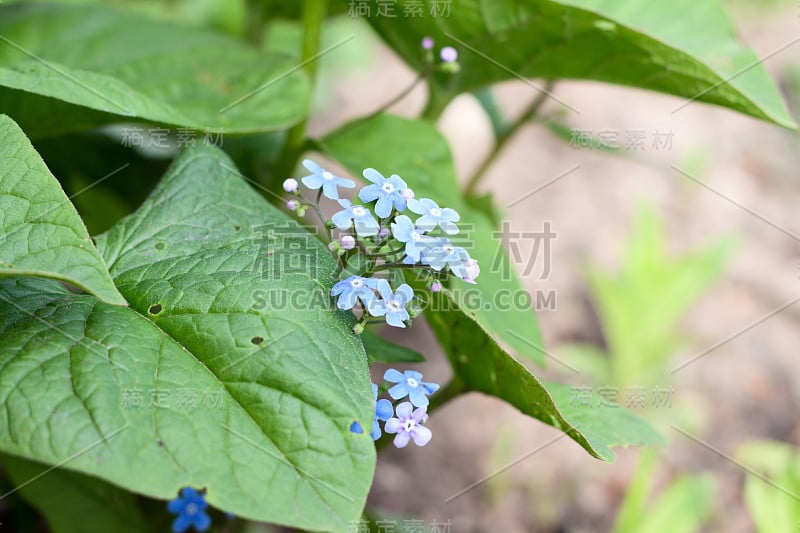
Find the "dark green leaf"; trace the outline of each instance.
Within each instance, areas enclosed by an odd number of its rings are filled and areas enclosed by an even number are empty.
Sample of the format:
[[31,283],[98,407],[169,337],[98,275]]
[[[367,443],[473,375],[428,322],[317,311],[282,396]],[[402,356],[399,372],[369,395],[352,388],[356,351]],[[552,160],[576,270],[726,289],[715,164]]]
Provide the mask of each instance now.
[[263,54],[233,39],[211,32],[153,21],[134,14],[97,5],[74,6],[20,3],[0,6],[0,86],[0,108],[7,109],[32,138],[88,128],[109,122],[136,119],[196,129],[229,133],[259,132],[285,128],[299,121],[307,111],[310,96],[307,79],[291,60],[275,54]]
[[361,335],[361,339],[370,362],[376,362],[389,364],[398,363],[418,363],[426,361],[424,356],[418,352],[409,348],[393,343],[370,331],[364,331]]
[[56,179],[52,175],[19,126],[7,116],[0,114],[0,276],[42,276],[65,281],[93,293],[103,300],[116,304],[125,304],[125,300],[116,288],[103,260],[91,240],[83,223]]

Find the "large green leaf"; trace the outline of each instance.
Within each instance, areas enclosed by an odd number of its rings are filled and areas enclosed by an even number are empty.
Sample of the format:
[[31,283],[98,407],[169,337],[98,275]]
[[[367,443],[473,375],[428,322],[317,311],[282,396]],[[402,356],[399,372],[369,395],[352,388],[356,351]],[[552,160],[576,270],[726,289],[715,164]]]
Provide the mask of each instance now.
[[[450,44],[459,49],[462,68],[454,78],[444,75],[434,76],[434,97],[445,99],[461,91],[476,89],[491,83],[514,78],[588,79],[653,90],[726,107],[788,127],[794,127],[777,88],[752,50],[740,42],[730,21],[718,0],[676,0],[665,2],[646,0],[466,0],[454,3],[446,16],[441,11],[442,2],[424,0],[424,11],[429,14],[436,4],[440,5],[439,16],[405,17],[370,17],[369,21],[397,52],[416,69],[424,66],[419,42],[424,35],[433,36],[440,45]],[[400,0],[398,11],[402,12],[412,0]]]
[[0,460],[3,468],[18,488],[21,495],[45,516],[53,533],[92,533],[99,532],[140,533],[145,531],[144,520],[137,506],[136,496],[131,493],[96,479],[62,469],[52,470],[44,465],[10,456],[3,456]]
[[19,126],[6,115],[0,115],[0,276],[30,275],[48,277],[65,281],[93,293],[103,300],[116,304],[125,304],[125,300],[116,288],[103,260],[91,240],[83,223],[56,179],[52,175]]
[[800,523],[800,449],[781,442],[764,440],[748,442],[737,451],[736,456],[747,468],[748,473],[745,485],[745,498],[748,509],[759,533],[768,533],[780,531],[791,531],[797,528]]
[[481,328],[465,313],[456,310],[444,311],[440,309],[453,308],[447,300],[451,297],[449,293],[433,294],[434,306],[425,315],[447,354],[457,379],[467,391],[481,392],[504,400],[524,413],[564,432],[593,456],[610,462],[616,457],[611,448],[618,446],[663,444],[663,438],[642,421],[623,408],[602,404],[596,396],[588,402],[576,402],[575,389],[566,385],[541,381],[522,364],[500,347],[488,332]]
[[[0,401],[6,407],[0,414],[0,450],[94,475],[136,492],[163,499],[174,497],[181,486],[207,487],[209,503],[239,516],[314,530],[342,531],[360,515],[373,474],[375,453],[369,434],[349,431],[353,421],[370,428],[374,409],[366,356],[358,338],[352,333],[353,315],[333,310],[328,296],[336,265],[325,248],[308,232],[279,212],[245,184],[224,153],[199,143],[184,151],[143,206],[96,240],[131,308],[109,306],[89,296],[72,295],[53,282],[8,278],[0,288]],[[309,259],[305,264],[290,263],[299,256]]]
[[130,13],[97,5],[77,6],[22,3],[0,6],[0,87],[0,108],[8,110],[32,137],[88,128],[107,122],[136,119],[196,129],[232,133],[258,132],[284,128],[300,120],[307,113],[309,90],[307,79],[291,60],[275,54],[266,55],[239,42],[215,33],[152,21]]
[[[454,280],[454,293],[461,308],[515,351],[541,364],[545,361],[540,332],[532,307],[513,305],[512,295],[520,295],[524,290],[497,236],[496,228],[483,213],[467,205],[461,196],[448,143],[432,124],[422,121],[410,120],[387,114],[369,119],[350,123],[321,140],[322,148],[346,166],[354,175],[359,176],[364,168],[373,167],[387,174],[396,173],[403,177],[418,197],[430,197],[441,205],[453,208],[460,213],[463,234],[458,236],[459,241],[482,266],[478,285],[469,285],[459,280]],[[531,302],[532,298],[527,297],[520,302]]]
[[[447,293],[432,294],[426,316],[448,355],[456,377],[467,390],[486,393],[505,400],[525,413],[565,432],[594,456],[607,460],[614,459],[610,446],[660,443],[661,439],[644,423],[622,409],[606,407],[583,408],[571,405],[571,389],[563,385],[542,383],[523,365],[497,344],[498,339],[529,359],[541,362],[545,355],[534,314],[528,309],[498,308],[496,296],[500,291],[522,291],[519,279],[505,275],[514,271],[493,235],[493,226],[481,212],[467,206],[461,197],[456,180],[452,158],[446,141],[431,124],[382,114],[369,120],[352,123],[322,140],[322,148],[338,159],[355,174],[366,166],[403,176],[418,197],[429,196],[439,203],[457,209],[462,216],[461,226],[473,224],[468,249],[482,263],[482,272],[475,287],[457,280]],[[498,253],[505,264],[494,271],[491,266]]]

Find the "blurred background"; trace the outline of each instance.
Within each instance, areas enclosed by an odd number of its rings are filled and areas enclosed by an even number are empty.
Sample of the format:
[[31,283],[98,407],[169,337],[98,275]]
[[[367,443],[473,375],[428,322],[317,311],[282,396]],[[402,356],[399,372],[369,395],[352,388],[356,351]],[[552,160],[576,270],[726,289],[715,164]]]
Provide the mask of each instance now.
[[[380,456],[369,504],[372,518],[388,520],[385,531],[404,531],[417,519],[427,531],[478,532],[763,532],[800,530],[800,357],[800,224],[795,209],[800,198],[798,134],[726,110],[658,94],[588,82],[558,82],[536,118],[526,125],[496,154],[479,187],[505,207],[501,218],[509,233],[497,241],[508,250],[536,306],[551,361],[543,376],[574,384],[572,401],[581,402],[581,392],[591,391],[648,419],[670,442],[656,451],[619,450],[615,464],[598,462],[552,428],[533,421],[497,400],[471,393],[445,406],[428,422],[435,436],[426,448],[386,449]],[[354,39],[320,59],[320,77],[309,134],[317,136],[380,107],[413,83],[416,74],[380,43],[366,24],[344,13],[325,27],[323,48],[353,34]],[[524,82],[509,82],[477,95],[460,96],[443,114],[438,126],[451,142],[459,175],[465,185],[494,150],[492,115],[513,119],[540,93]],[[793,0],[727,0],[745,42],[754,48],[780,86],[795,118],[800,104],[800,43],[775,52],[800,35],[800,6]],[[218,29],[296,55],[301,31],[295,22],[274,21],[254,40],[237,3],[208,0],[121,1],[152,16]],[[130,185],[125,172],[75,200],[94,234],[139,204],[152,184]],[[429,360],[421,369],[429,381],[447,382],[449,367],[427,328],[420,324],[410,335],[386,332],[394,341],[420,350]],[[60,155],[70,151],[69,139],[39,141],[37,148],[70,193],[93,182],[92,155],[84,157],[83,170],[59,171]],[[224,138],[223,148],[236,157],[246,146],[261,145],[264,160],[236,161],[252,174],[269,158],[276,138],[265,135],[247,139]],[[137,168],[150,167],[155,182],[175,152],[175,146],[165,149],[141,148]],[[390,109],[403,116],[419,116],[427,96],[421,85]],[[112,128],[97,140],[97,153],[123,149],[121,130]],[[521,235],[551,233],[548,243]]]

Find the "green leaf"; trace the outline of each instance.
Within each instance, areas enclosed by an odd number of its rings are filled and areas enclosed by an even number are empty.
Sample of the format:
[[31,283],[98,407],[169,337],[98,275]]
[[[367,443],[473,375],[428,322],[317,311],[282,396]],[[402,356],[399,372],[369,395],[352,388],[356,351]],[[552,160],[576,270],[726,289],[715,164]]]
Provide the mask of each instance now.
[[10,456],[2,456],[1,460],[4,470],[19,489],[19,493],[45,516],[53,533],[86,533],[103,532],[138,533],[145,531],[144,520],[137,504],[136,497],[131,493],[99,480],[62,469],[51,470],[44,465]]
[[0,115],[0,276],[41,276],[65,281],[92,293],[107,302],[124,305],[126,301],[116,288],[103,260],[93,244],[80,218],[56,179],[52,175],[19,126],[6,115]]
[[[366,354],[352,330],[354,316],[332,308],[329,293],[335,277],[335,263],[322,243],[248,187],[225,154],[215,148],[197,143],[184,151],[144,205],[96,240],[118,286],[132,307],[109,306],[92,297],[71,294],[53,282],[10,278],[0,285],[0,391],[0,451],[94,475],[130,490],[161,499],[173,499],[181,486],[206,487],[210,505],[242,517],[313,530],[345,531],[348,522],[360,517],[374,470],[375,448],[367,432],[352,433],[349,429],[354,420],[369,429],[374,412]],[[296,258],[308,259],[299,268]]]
[[420,363],[425,361],[424,356],[420,353],[407,347],[396,344],[385,339],[377,334],[370,331],[364,331],[361,335],[361,339],[370,362],[376,362],[389,364],[398,363]]
[[[533,309],[531,295],[525,291],[505,251],[501,248],[496,228],[484,213],[468,205],[461,196],[448,143],[431,123],[384,114],[365,120],[353,122],[330,134],[320,141],[322,148],[349,169],[354,175],[359,176],[364,168],[372,167],[387,174],[397,173],[408,183],[418,197],[430,197],[441,205],[453,208],[460,213],[462,233],[456,238],[481,265],[481,273],[477,285],[470,285],[458,280],[453,281],[453,290],[460,308],[514,351],[541,364],[545,362],[540,331]],[[518,298],[523,305],[514,305],[514,297]]]
[[89,128],[109,122],[136,119],[201,130],[229,133],[251,133],[285,128],[299,121],[306,114],[310,96],[308,80],[294,62],[280,55],[262,53],[235,40],[216,33],[153,21],[135,14],[97,5],[74,6],[21,3],[0,6],[0,86],[0,108],[7,109],[32,138]]
[[750,469],[745,484],[745,498],[748,508],[759,533],[768,533],[778,531],[794,531],[800,523],[800,450],[784,443],[771,441],[751,441],[737,450],[736,457]]
[[[433,77],[433,99],[446,101],[461,92],[474,90],[496,82],[515,78],[585,79],[643,88],[725,107],[787,127],[795,127],[776,86],[752,50],[740,42],[729,18],[718,0],[677,0],[655,4],[649,0],[461,0],[447,15],[406,18],[370,17],[369,21],[389,44],[416,70],[424,67],[420,40],[427,35],[434,37],[438,46],[453,45],[459,50],[460,72],[454,76],[439,73]],[[433,0],[425,0],[424,12],[429,14],[434,7]],[[399,0],[398,11],[402,12],[412,0]]]
[[562,431],[596,458],[612,461],[615,455],[611,448],[617,446],[663,444],[663,438],[637,417],[620,407],[601,405],[598,397],[593,397],[590,405],[575,401],[574,389],[566,385],[541,381],[523,365],[499,346],[489,333],[466,314],[453,308],[449,291],[431,295],[434,305],[426,311],[426,317],[448,356],[457,379],[467,391],[481,392],[502,399],[526,414]]

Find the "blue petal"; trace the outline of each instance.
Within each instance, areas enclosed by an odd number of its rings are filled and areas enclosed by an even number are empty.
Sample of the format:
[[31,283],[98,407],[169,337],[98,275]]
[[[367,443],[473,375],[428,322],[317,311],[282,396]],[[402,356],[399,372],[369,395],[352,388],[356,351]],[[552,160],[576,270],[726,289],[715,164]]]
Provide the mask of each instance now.
[[406,182],[399,176],[394,174],[389,177],[386,181],[393,185],[396,191],[401,192],[408,188]]
[[182,513],[187,503],[183,498],[175,498],[177,499],[170,500],[167,504],[168,511],[173,514],[178,514]]
[[323,179],[318,175],[314,174],[301,178],[302,183],[309,189],[319,189],[323,183]]
[[393,405],[386,399],[381,399],[376,402],[376,417],[377,419],[385,421],[392,417],[394,413]]
[[414,225],[409,217],[405,215],[400,215],[394,218],[395,221],[391,224],[391,231],[393,236],[400,242],[405,243],[411,241],[411,234],[414,229]]
[[344,310],[349,310],[353,308],[357,302],[358,297],[356,291],[350,290],[342,293],[338,300],[337,305],[338,308]]
[[409,390],[409,398],[412,404],[418,407],[426,406],[430,403],[428,399],[424,392],[424,388],[420,387]]
[[426,231],[430,231],[434,229],[437,224],[437,220],[430,215],[426,214],[416,220],[415,224]]
[[324,196],[330,199],[337,200],[339,199],[337,184],[333,181],[325,181],[322,186]]
[[371,384],[374,398],[374,400],[377,400],[378,392],[378,386],[374,383]]
[[392,208],[392,202],[391,195],[384,195],[378,199],[375,208],[375,212],[379,217],[384,218],[388,217],[390,215]]
[[372,316],[379,317],[385,315],[387,311],[386,305],[384,301],[379,299],[374,299],[368,303],[367,307],[368,313]]
[[381,185],[385,180],[384,176],[376,170],[372,168],[366,168],[363,172],[363,176],[370,181],[377,184]]
[[354,421],[350,426],[349,431],[355,434],[362,434],[363,432],[363,428],[359,422],[358,421]]
[[404,380],[405,378],[404,374],[395,369],[388,369],[384,374],[384,380],[394,383],[397,383]]
[[409,209],[413,212],[421,215],[427,212],[425,208],[419,200],[413,198],[409,200],[407,204]]
[[447,221],[440,221],[439,224],[442,229],[445,233],[450,235],[454,235],[459,233],[459,229],[453,222]]
[[355,227],[356,233],[360,236],[373,236],[379,234],[380,226],[376,219],[369,214],[360,218],[355,221]]
[[204,513],[199,513],[193,517],[193,522],[194,528],[198,531],[202,532],[208,530],[211,524],[211,520],[208,514]]
[[377,419],[375,419],[373,424],[372,429],[370,434],[372,439],[375,441],[379,439],[381,436],[381,430]]
[[358,196],[363,202],[368,203],[376,200],[384,195],[383,190],[377,185],[369,185],[362,188],[359,192]]
[[337,177],[333,180],[339,187],[351,189],[355,187],[355,182],[352,180],[345,178]]
[[414,292],[408,284],[403,284],[397,289],[396,294],[401,296],[401,300],[404,306],[405,305],[412,300],[414,296]]
[[392,199],[395,209],[399,211],[404,211],[406,208],[406,201],[400,193],[395,192],[388,196]]
[[391,300],[393,296],[394,296],[388,281],[384,279],[378,279],[376,287],[380,295],[383,300]]
[[389,389],[388,393],[393,399],[398,400],[405,397],[409,394],[409,389],[407,383],[403,381],[398,383]]
[[352,214],[349,208],[345,210],[341,211],[334,214],[331,219],[338,229],[347,229],[351,226]]
[[441,220],[452,222],[458,222],[460,219],[460,215],[454,210],[450,208],[443,208],[442,211]]
[[427,383],[422,383],[422,384],[426,391],[428,395],[435,393],[440,387],[439,384],[426,382]]
[[404,373],[404,378],[410,378],[414,379],[420,383],[423,377],[423,376],[421,372],[413,370],[406,370]]
[[325,170],[317,164],[311,160],[307,159],[302,161],[302,165],[309,171],[316,174],[321,174]]
[[407,320],[409,317],[407,312],[401,311],[396,312],[391,312],[386,314],[386,320],[387,324],[394,327],[405,328],[404,320]]
[[188,529],[192,524],[192,520],[188,515],[181,514],[173,521],[172,526],[172,530],[177,533],[182,533],[188,530]]

